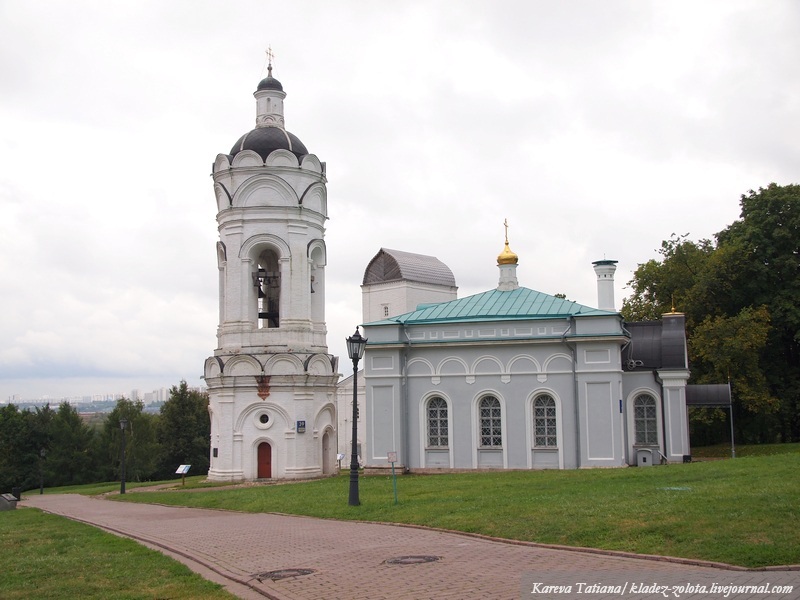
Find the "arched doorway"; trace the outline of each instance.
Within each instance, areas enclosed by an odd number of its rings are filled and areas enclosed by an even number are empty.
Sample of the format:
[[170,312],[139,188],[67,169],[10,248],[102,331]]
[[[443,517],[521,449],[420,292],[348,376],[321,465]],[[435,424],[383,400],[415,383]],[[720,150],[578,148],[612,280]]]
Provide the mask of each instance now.
[[271,445],[267,442],[262,442],[258,447],[258,457],[257,478],[262,479],[267,479],[272,477],[271,468],[272,457],[271,456]]
[[332,474],[333,472],[333,461],[331,445],[331,437],[330,432],[328,429],[324,434],[322,440],[322,465],[323,475]]

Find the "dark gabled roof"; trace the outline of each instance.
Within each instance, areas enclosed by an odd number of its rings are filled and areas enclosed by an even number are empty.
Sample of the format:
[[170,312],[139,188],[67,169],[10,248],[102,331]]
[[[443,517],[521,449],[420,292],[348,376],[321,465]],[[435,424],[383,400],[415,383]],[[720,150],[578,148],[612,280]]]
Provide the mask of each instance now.
[[368,264],[364,274],[363,285],[403,280],[408,281],[455,287],[456,283],[453,273],[445,264],[436,257],[382,248]]
[[619,313],[596,309],[527,288],[518,288],[510,291],[491,290],[461,299],[429,305],[422,305],[415,311],[369,324],[411,324],[457,322],[467,322],[565,318],[571,316],[611,316]]

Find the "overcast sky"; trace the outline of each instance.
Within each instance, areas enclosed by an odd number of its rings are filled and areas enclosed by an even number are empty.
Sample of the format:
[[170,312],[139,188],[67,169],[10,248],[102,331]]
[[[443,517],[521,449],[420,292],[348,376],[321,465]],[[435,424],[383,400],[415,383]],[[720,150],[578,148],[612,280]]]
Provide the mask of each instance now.
[[[707,239],[739,217],[739,195],[764,185],[800,183],[800,4],[793,1],[447,1],[206,2],[199,0],[115,2],[3,0],[0,9],[0,402],[15,393],[25,398],[145,391],[186,381],[200,386],[204,359],[214,353],[217,322],[216,209],[210,174],[212,161],[255,125],[254,89],[266,73],[265,48],[273,46],[275,76],[284,85],[286,127],[328,166],[327,291],[328,346],[342,358],[345,338],[361,320],[361,281],[366,264],[383,247],[436,256],[452,269],[462,297],[496,287],[506,217],[521,285],[596,306],[596,281],[590,262],[605,258],[618,260],[616,303],[619,308],[636,265],[658,256],[655,250],[674,233]],[[349,360],[340,358],[340,371],[350,374]]]

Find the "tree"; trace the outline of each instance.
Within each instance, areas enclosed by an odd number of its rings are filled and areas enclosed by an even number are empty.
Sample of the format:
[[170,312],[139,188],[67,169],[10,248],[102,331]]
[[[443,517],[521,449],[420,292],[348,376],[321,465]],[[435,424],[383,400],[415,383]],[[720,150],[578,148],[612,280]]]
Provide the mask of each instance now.
[[800,185],[780,186],[773,184],[742,196],[740,218],[715,236],[716,243],[706,240],[692,242],[685,236],[674,236],[661,244],[661,260],[652,260],[639,265],[630,284],[634,294],[623,303],[623,315],[630,320],[648,320],[658,318],[674,306],[686,315],[693,382],[722,382],[731,374],[738,421],[745,434],[758,441],[800,441],[800,279]]
[[76,409],[66,402],[62,402],[55,414],[52,421],[51,436],[51,448],[46,456],[47,472],[47,482],[50,486],[73,485],[87,483],[95,481],[95,458],[93,452],[93,443],[94,431],[82,421]]
[[720,247],[735,248],[745,258],[731,274],[733,284],[737,290],[731,310],[741,309],[745,306],[766,306],[770,314],[771,326],[763,356],[763,372],[772,393],[780,402],[780,440],[800,442],[800,185],[779,186],[773,183],[741,197],[741,218],[717,236]]
[[99,448],[103,459],[101,469],[103,480],[115,480],[120,477],[122,434],[120,420],[124,417],[127,421],[125,432],[126,440],[126,478],[130,481],[145,481],[153,479],[157,475],[161,449],[157,439],[158,416],[144,412],[144,404],[140,401],[134,402],[125,398],[118,400],[115,407],[106,418],[100,438]]
[[770,324],[769,312],[764,306],[756,308],[746,307],[737,314],[731,317],[726,316],[708,317],[695,328],[689,344],[691,353],[695,360],[693,365],[698,368],[699,374],[695,379],[698,383],[714,383],[727,380],[731,381],[738,397],[746,409],[753,413],[760,412],[772,413],[776,411],[780,401],[771,396],[760,359],[766,345]]
[[206,394],[189,389],[186,381],[181,381],[180,385],[171,387],[169,400],[162,406],[160,416],[159,439],[163,450],[162,459],[162,471],[165,477],[173,473],[180,464],[191,464],[193,474],[207,474],[209,466],[210,438],[210,419],[208,409],[208,398]]
[[708,239],[695,242],[687,239],[688,234],[680,235],[673,234],[670,240],[663,241],[658,252],[664,258],[660,261],[653,259],[638,266],[633,278],[628,284],[633,291],[632,295],[623,301],[622,315],[629,321],[658,320],[661,316],[677,307],[683,312],[687,312],[692,299],[692,290],[702,276],[706,265],[714,251],[714,246]]
[[19,487],[24,490],[39,487],[42,475],[47,475],[47,465],[46,458],[51,450],[52,440],[52,422],[55,413],[47,406],[30,411],[19,411],[15,405],[10,404],[0,409],[0,489],[10,491],[12,487]]
[[5,493],[11,492],[12,487],[21,487],[25,489],[33,487],[29,452],[26,441],[29,437],[29,422],[24,413],[19,411],[16,405],[10,404],[0,407],[0,492]]

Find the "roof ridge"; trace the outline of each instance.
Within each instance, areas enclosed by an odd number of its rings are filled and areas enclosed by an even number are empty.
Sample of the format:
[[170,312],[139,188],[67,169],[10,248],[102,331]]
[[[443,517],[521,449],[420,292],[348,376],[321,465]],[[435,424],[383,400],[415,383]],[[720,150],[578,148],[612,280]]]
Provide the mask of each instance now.
[[513,290],[504,290],[492,289],[453,300],[432,304],[428,304],[418,309],[377,322],[382,324],[397,323],[497,320],[507,319],[514,320],[529,318],[562,318],[572,316],[601,316],[617,314],[617,312],[598,309],[529,288],[520,287]]

